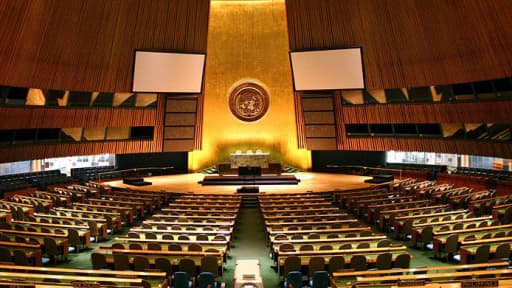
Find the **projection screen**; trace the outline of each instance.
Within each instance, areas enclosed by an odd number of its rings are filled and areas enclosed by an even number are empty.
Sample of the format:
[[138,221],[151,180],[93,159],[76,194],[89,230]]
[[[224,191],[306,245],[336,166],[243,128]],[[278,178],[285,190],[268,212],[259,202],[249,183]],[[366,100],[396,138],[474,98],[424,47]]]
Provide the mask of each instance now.
[[291,52],[290,55],[295,91],[318,90],[356,89],[364,89],[363,65],[362,60],[361,48],[348,48],[346,49],[326,50],[299,52]]
[[166,52],[136,51],[135,54],[134,69],[132,87],[132,92],[151,92],[174,93],[199,93],[201,92],[205,60],[206,54],[197,54]]

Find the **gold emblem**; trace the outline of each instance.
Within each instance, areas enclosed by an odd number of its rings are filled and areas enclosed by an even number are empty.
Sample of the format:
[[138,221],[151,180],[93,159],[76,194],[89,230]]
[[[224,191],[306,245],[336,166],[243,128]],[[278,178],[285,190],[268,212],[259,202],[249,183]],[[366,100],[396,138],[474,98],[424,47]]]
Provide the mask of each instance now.
[[238,85],[231,93],[229,99],[229,107],[234,116],[243,121],[252,122],[262,118],[267,112],[269,105],[269,97],[267,91],[261,86],[252,82],[248,82]]

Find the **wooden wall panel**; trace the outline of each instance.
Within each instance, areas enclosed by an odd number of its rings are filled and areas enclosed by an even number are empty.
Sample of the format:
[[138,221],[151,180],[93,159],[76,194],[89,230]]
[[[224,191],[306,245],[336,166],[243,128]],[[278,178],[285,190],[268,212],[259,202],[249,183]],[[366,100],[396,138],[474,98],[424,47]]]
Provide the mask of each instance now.
[[496,143],[480,141],[454,140],[435,139],[423,138],[404,138],[382,137],[371,137],[364,138],[354,137],[348,138],[343,136],[341,150],[370,151],[387,151],[391,150],[402,151],[418,151],[444,153],[450,153],[476,155],[512,158],[512,146],[508,143]]
[[0,108],[0,129],[37,128],[93,127],[117,127],[140,126],[154,126],[153,140],[125,140],[72,143],[44,144],[26,145],[13,145],[0,148],[0,162],[7,162],[54,157],[108,153],[122,154],[129,153],[162,152],[163,142],[163,127],[165,108],[165,100],[163,95],[158,95],[157,108],[133,109],[123,109],[119,108],[111,109],[89,109],[85,108],[79,109],[56,109],[34,108]]
[[41,144],[31,145],[15,145],[11,147],[0,147],[0,162],[11,162],[24,160],[39,159],[54,157],[59,157],[81,155],[90,155],[106,153],[120,154],[131,153],[156,152],[162,152],[162,143],[157,143],[157,141],[145,140],[133,140],[131,141],[121,141],[78,143]]
[[0,85],[85,91],[126,92],[131,90],[131,84],[134,49],[150,49],[206,52],[210,0],[117,0],[113,1],[95,0],[35,0],[31,1],[0,1],[0,64]]
[[468,82],[512,76],[512,1],[506,0],[483,1],[479,0],[454,1],[450,0],[410,0],[406,1],[386,0],[295,0],[286,2],[290,48],[292,51],[308,49],[329,49],[356,46],[362,46],[367,89],[427,86],[437,84]]
[[512,111],[512,101],[498,101],[496,102],[451,103],[418,104],[366,105],[342,106],[343,115],[342,122],[346,124],[357,123],[511,123],[510,111]]
[[46,128],[103,127],[119,127],[142,126],[154,126],[159,122],[163,122],[163,119],[158,119],[158,109],[152,108],[136,109],[114,108],[110,109],[106,108],[43,108],[21,107],[12,108],[0,107],[0,129]]

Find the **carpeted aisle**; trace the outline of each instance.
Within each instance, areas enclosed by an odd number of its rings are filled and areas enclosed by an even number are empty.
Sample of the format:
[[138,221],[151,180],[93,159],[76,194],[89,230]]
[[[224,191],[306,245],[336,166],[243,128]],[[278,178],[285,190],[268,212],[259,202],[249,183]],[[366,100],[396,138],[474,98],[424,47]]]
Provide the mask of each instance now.
[[259,259],[261,264],[261,271],[264,282],[264,287],[279,287],[279,279],[278,275],[273,268],[274,264],[273,260],[269,257],[269,248],[266,244],[264,223],[260,212],[258,208],[246,208],[242,207],[239,215],[237,227],[235,232],[229,259],[227,261],[222,279],[226,283],[228,287],[233,287],[233,276],[235,264],[237,259]]

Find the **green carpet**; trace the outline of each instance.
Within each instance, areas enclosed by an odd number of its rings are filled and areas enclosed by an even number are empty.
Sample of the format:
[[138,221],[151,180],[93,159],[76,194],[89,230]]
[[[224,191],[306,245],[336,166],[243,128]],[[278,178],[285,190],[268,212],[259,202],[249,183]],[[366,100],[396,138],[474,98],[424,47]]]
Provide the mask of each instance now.
[[264,282],[264,287],[278,287],[280,282],[278,275],[273,268],[274,264],[273,260],[269,257],[270,249],[266,244],[265,228],[262,216],[258,208],[241,208],[240,214],[238,218],[238,224],[235,232],[229,259],[225,266],[224,274],[222,279],[228,287],[233,287],[233,276],[236,260],[241,259],[260,259],[261,272]]

